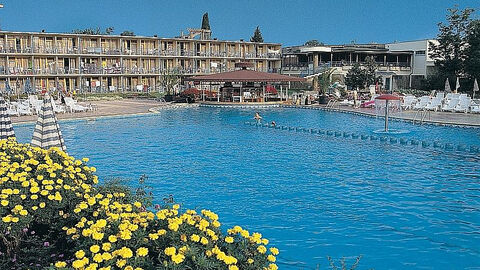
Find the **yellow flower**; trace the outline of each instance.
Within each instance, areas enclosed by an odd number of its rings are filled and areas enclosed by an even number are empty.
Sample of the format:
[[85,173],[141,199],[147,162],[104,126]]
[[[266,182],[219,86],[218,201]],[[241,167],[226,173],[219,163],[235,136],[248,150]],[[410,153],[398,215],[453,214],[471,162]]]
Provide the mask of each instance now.
[[2,206],[7,206],[9,203],[9,201],[7,200],[2,200],[1,203]]
[[126,260],[122,259],[121,260],[117,260],[116,265],[117,267],[121,268],[126,264]]
[[271,262],[275,262],[276,260],[275,256],[274,256],[270,254],[270,255],[267,256],[267,260]]
[[195,242],[199,242],[200,240],[200,236],[196,235],[197,234],[192,234],[190,237],[191,240]]
[[231,270],[239,270],[239,268],[235,265],[230,265],[228,269]]
[[165,247],[164,253],[169,256],[174,256],[172,255],[176,254],[176,248],[174,247],[167,247],[166,249]]
[[253,259],[249,258],[247,261],[247,263],[251,264],[255,261]]
[[66,267],[67,264],[65,263],[67,262],[59,261],[55,263],[55,267],[59,268],[63,268]]
[[275,256],[279,254],[279,250],[277,248],[273,247],[271,249],[270,247],[270,251],[274,256],[275,254]]
[[233,243],[234,242],[234,238],[229,236],[228,235],[225,239],[225,242],[229,243]]
[[257,247],[257,251],[262,254],[265,254],[267,249],[266,248],[265,246],[261,245]]
[[78,259],[82,259],[85,255],[85,252],[82,250],[80,250],[75,253],[75,257]]
[[183,254],[175,254],[177,255],[172,255],[171,257],[173,262],[177,264],[179,264],[184,261],[185,257]]
[[100,251],[100,247],[97,245],[93,245],[90,247],[90,251],[93,253],[98,253]]
[[111,244],[109,243],[103,243],[102,246],[102,250],[107,251],[109,251],[111,248]]
[[275,264],[269,264],[268,269],[269,270],[278,270],[278,266]]
[[142,247],[136,250],[136,252],[137,256],[139,257],[143,257],[147,255],[148,253],[148,249],[144,247]]
[[108,238],[108,239],[111,243],[115,243],[117,241],[117,237],[113,235],[110,235]]

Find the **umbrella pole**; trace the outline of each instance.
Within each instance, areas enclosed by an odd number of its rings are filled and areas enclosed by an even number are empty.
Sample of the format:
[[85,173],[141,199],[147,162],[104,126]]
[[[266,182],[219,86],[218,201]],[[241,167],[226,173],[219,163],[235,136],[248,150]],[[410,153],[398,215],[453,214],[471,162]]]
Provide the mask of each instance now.
[[385,132],[388,132],[388,100],[386,100],[385,115]]

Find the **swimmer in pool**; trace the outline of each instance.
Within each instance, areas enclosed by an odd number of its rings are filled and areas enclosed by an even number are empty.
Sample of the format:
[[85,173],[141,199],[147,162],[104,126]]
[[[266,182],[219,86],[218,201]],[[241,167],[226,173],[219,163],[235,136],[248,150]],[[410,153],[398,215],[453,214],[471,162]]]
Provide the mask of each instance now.
[[262,118],[258,112],[256,112],[254,118],[257,122],[258,123],[260,123],[262,119]]

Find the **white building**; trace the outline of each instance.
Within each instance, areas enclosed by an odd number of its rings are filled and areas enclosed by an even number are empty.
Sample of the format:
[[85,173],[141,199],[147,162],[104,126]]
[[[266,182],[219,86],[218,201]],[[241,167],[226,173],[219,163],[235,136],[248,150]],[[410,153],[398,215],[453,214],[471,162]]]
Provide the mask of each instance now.
[[418,41],[399,42],[384,44],[351,44],[341,45],[303,46],[285,47],[282,51],[282,74],[305,77],[311,75],[317,74],[326,68],[333,68],[332,80],[343,83],[345,76],[352,66],[357,63],[364,65],[366,57],[373,57],[377,65],[377,75],[382,78],[383,87],[388,90],[394,90],[402,88],[415,88],[420,86],[422,79],[433,72],[434,62],[429,56],[429,42],[435,40],[420,40]]

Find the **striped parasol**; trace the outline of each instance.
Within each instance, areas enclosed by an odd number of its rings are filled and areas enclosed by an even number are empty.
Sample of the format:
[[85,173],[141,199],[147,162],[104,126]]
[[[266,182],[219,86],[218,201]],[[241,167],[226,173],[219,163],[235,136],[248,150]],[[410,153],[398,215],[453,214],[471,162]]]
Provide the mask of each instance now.
[[62,134],[56,117],[54,114],[50,96],[47,92],[44,97],[42,107],[39,113],[38,117],[34,131],[32,140],[31,145],[33,146],[40,147],[44,149],[48,149],[52,147],[57,147],[64,151],[66,150],[66,148]]
[[10,137],[15,137],[14,131],[11,122],[10,118],[7,112],[7,109],[5,100],[1,96],[0,99],[0,140],[7,139]]

